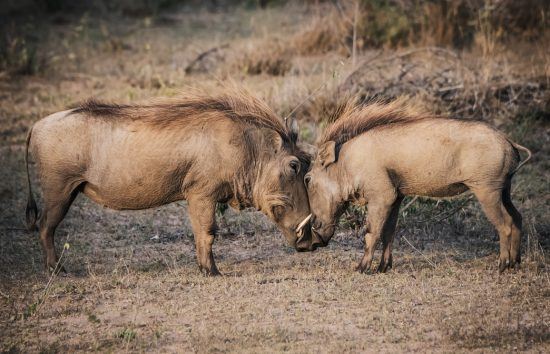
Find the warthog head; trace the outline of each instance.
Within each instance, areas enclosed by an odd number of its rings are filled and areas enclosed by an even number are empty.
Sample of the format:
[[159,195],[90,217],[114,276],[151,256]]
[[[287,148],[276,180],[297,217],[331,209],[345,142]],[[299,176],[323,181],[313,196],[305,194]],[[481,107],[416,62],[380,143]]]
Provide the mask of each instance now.
[[338,175],[340,171],[336,163],[336,145],[334,141],[329,141],[320,147],[316,157],[304,179],[307,190],[310,205],[311,215],[312,242],[313,246],[326,246],[334,234],[336,222],[345,209],[345,205],[346,197],[343,193],[340,185]]
[[312,242],[310,219],[310,213],[308,197],[304,182],[304,177],[309,167],[311,156],[302,145],[297,142],[297,124],[289,123],[294,127],[288,127],[290,139],[286,140],[275,134],[273,140],[269,145],[275,147],[274,151],[267,153],[268,157],[261,160],[260,174],[256,178],[254,191],[256,207],[276,223],[284,235],[289,245],[300,251],[313,251],[316,247]]
[[270,162],[266,168],[267,173],[262,177],[262,185],[268,192],[263,195],[262,211],[271,219],[275,222],[283,233],[289,245],[294,247],[299,251],[305,251],[312,250],[311,243],[311,233],[308,215],[309,215],[309,206],[307,194],[303,181],[306,167],[297,157],[286,151],[281,151],[279,155],[286,155]]

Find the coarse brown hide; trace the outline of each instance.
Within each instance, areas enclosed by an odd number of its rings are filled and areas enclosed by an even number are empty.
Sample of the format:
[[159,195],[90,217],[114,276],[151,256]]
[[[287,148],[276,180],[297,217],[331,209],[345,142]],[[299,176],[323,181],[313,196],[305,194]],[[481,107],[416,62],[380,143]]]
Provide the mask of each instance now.
[[[500,238],[499,271],[514,267],[520,263],[521,216],[512,203],[510,194],[512,175],[532,156],[529,150],[508,140],[503,134],[480,122],[464,121],[434,116],[412,105],[408,99],[401,98],[389,103],[375,102],[362,106],[351,100],[338,109],[338,114],[325,131],[319,142],[317,155],[305,178],[312,214],[312,239],[322,239],[321,245],[326,245],[334,233],[337,221],[349,202],[368,206],[367,231],[365,238],[365,253],[357,268],[361,272],[370,270],[374,251],[378,241],[382,238],[383,252],[378,271],[384,272],[392,266],[392,246],[400,204],[405,196],[450,197],[471,190],[479,201],[487,217],[497,230]],[[527,159],[520,163],[519,149],[528,153]]]
[[[44,250],[46,266],[56,271],[57,258],[54,246],[54,233],[77,194],[81,192],[96,202],[112,209],[142,209],[154,207],[180,200],[187,200],[189,213],[195,238],[199,268],[207,274],[218,274],[212,251],[215,232],[215,215],[216,203],[227,203],[238,209],[253,207],[260,210],[276,223],[283,232],[289,244],[302,251],[312,247],[309,224],[297,233],[296,227],[310,212],[303,179],[310,157],[297,146],[297,134],[262,102],[242,90],[230,90],[220,95],[186,93],[177,98],[158,100],[140,105],[119,105],[88,101],[77,108],[53,114],[37,122],[29,132],[27,140],[27,153],[31,152],[37,165],[44,203],[39,222],[40,239]],[[27,209],[27,224],[33,228],[37,217],[37,208],[32,195],[29,177],[29,201]]]

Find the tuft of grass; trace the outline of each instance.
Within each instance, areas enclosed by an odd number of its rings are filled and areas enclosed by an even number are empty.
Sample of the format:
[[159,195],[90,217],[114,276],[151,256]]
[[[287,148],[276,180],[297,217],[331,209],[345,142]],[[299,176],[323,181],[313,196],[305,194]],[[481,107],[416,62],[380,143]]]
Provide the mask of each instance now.
[[117,332],[116,331],[115,337],[123,340],[127,342],[132,341],[136,338],[137,334],[137,332],[133,329],[129,328],[125,328],[121,330]]
[[93,313],[89,313],[87,317],[89,322],[96,324],[97,324],[101,323],[100,319],[94,314]]
[[312,22],[290,40],[290,45],[294,53],[300,55],[316,55],[334,51],[346,56],[351,55],[351,51],[353,23],[350,19],[335,11],[330,11],[321,17],[314,18]]
[[291,64],[292,52],[287,46],[277,39],[272,39],[258,48],[252,48],[245,52],[243,56],[238,59],[236,66],[244,73],[250,75],[268,74],[269,75],[276,76],[285,75],[291,68]]
[[33,302],[32,304],[28,305],[25,309],[23,313],[23,318],[26,319],[30,318],[31,317],[37,312],[38,306],[38,302]]

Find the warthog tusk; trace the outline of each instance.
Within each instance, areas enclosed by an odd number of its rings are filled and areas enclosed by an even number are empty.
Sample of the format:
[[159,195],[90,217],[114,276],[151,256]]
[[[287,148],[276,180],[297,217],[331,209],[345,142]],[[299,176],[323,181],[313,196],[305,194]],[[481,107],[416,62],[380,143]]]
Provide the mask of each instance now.
[[307,224],[312,217],[312,214],[310,214],[297,226],[296,231],[296,233],[300,233],[305,225]]

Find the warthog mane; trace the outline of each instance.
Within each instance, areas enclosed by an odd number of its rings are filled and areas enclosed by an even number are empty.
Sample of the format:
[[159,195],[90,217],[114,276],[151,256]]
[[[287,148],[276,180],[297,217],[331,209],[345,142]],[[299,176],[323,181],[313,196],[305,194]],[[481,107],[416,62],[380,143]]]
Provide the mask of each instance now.
[[236,122],[272,130],[278,133],[285,142],[295,141],[296,137],[285,125],[280,117],[276,114],[263,102],[246,91],[241,89],[233,89],[217,95],[195,92],[183,92],[175,98],[154,99],[142,104],[119,104],[102,102],[94,99],[90,99],[77,106],[71,113],[80,113],[95,117],[127,119],[144,122],[156,128],[175,128],[182,127],[192,124],[201,124],[207,121],[228,118]]
[[409,98],[401,97],[390,102],[376,101],[361,105],[357,99],[348,100],[339,106],[329,120],[329,124],[320,138],[319,145],[333,140],[338,146],[366,132],[374,129],[394,127],[422,120],[436,118],[434,115],[428,112],[417,104],[413,104]]

